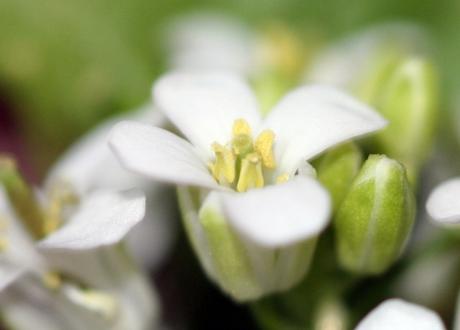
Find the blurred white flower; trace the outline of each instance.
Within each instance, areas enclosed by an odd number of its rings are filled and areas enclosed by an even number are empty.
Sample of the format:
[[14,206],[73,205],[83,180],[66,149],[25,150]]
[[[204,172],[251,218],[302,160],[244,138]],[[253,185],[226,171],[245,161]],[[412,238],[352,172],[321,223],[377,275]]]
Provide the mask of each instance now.
[[163,115],[151,105],[147,105],[133,113],[120,117],[112,118],[99,125],[74,144],[58,161],[50,171],[46,181],[48,187],[60,182],[64,182],[72,187],[79,194],[83,194],[101,189],[111,189],[118,190],[123,189],[138,188],[144,191],[147,199],[146,220],[142,222],[129,233],[126,240],[128,246],[133,253],[136,260],[146,268],[154,269],[163,261],[175,238],[177,223],[174,218],[174,201],[173,192],[165,186],[158,183],[146,182],[143,178],[129,172],[122,168],[111,152],[107,144],[109,131],[115,123],[123,119],[129,119],[138,120],[156,126],[164,126],[166,121]]
[[[147,281],[117,243],[144,217],[145,197],[138,191],[133,190],[120,193],[101,191],[90,193],[78,200],[66,189],[57,188],[48,196],[39,196],[41,200],[33,198],[37,203],[33,205],[26,203],[24,186],[15,181],[7,198],[7,187],[0,188],[0,310],[3,320],[14,329],[99,329],[150,329],[158,315],[156,297]],[[18,180],[13,175],[6,180]]]
[[425,330],[444,330],[445,328],[439,316],[434,312],[424,307],[415,304],[409,303],[399,299],[389,299],[380,304],[363,319],[356,328],[356,330],[406,330],[410,329]]
[[431,193],[426,204],[426,210],[435,223],[441,225],[456,225],[460,224],[460,178],[455,178],[446,181],[437,186]]
[[307,55],[304,46],[305,40],[303,40],[285,25],[280,23],[265,25],[261,30],[247,25],[242,21],[224,14],[207,12],[179,16],[168,25],[166,36],[169,63],[169,67],[177,70],[189,72],[218,71],[226,71],[250,77],[269,71],[278,70],[284,74],[297,76],[305,63]]
[[305,73],[304,81],[312,83],[324,83],[347,89],[352,90],[360,83],[362,79],[366,78],[369,71],[374,69],[375,61],[380,60],[389,53],[393,55],[397,53],[401,55],[413,52],[424,51],[428,49],[427,43],[425,40],[425,32],[420,27],[406,23],[391,23],[376,26],[347,37],[334,43],[323,51],[318,53],[312,64]]
[[[110,139],[111,146],[120,161],[127,169],[160,181],[173,183],[179,186],[191,186],[203,188],[210,192],[205,198],[203,205],[210,205],[218,210],[222,209],[231,227],[245,240],[264,249],[264,254],[274,257],[277,248],[288,248],[317,236],[329,222],[330,204],[327,192],[311,175],[313,169],[307,162],[328,148],[348,140],[377,130],[385,126],[386,121],[371,109],[337,90],[322,86],[300,87],[284,97],[263,121],[259,112],[257,102],[250,88],[236,76],[228,74],[188,74],[172,73],[160,79],[154,87],[154,98],[158,106],[190,142],[162,129],[135,122],[123,122],[116,125]],[[201,253],[203,265],[214,279],[210,265],[212,257],[209,253]],[[276,282],[287,277],[280,262],[277,277]],[[294,284],[294,280],[290,279],[283,286],[283,290]],[[286,263],[291,254],[281,249],[278,256],[285,253]],[[196,249],[205,250],[202,239]],[[259,257],[258,264],[263,263]]]
[[254,32],[240,21],[233,19],[228,16],[222,14],[208,13],[198,13],[179,17],[170,23],[168,27],[166,36],[168,52],[169,67],[187,71],[226,70],[246,75],[251,72],[256,64],[255,57],[256,42],[257,38]]

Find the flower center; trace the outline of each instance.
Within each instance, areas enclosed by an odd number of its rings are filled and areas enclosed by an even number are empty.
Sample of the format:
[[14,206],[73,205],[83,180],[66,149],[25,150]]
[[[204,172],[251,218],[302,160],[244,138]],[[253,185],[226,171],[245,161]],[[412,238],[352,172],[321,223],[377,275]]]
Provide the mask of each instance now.
[[[263,187],[265,184],[264,171],[276,169],[276,163],[273,151],[275,136],[274,132],[268,129],[263,131],[257,136],[255,140],[252,138],[251,129],[247,121],[243,119],[238,119],[233,123],[232,136],[232,140],[224,146],[214,141],[212,148],[215,156],[214,160],[209,164],[209,168],[213,176],[218,183],[232,188],[240,192],[244,192],[250,189]],[[284,174],[277,178],[276,182],[283,182],[288,180],[288,175]]]

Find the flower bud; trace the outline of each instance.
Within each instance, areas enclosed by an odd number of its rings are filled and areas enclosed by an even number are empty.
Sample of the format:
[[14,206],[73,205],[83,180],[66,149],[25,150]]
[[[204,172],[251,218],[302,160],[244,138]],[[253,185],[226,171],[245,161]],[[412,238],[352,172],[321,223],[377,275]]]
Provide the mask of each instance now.
[[378,152],[383,153],[402,162],[406,166],[411,183],[415,183],[418,170],[430,151],[434,136],[438,114],[438,83],[435,69],[426,59],[414,57],[407,57],[396,62],[392,60],[376,69],[374,75],[377,77],[369,77],[368,81],[363,81],[363,86],[374,86],[371,91],[363,87],[360,93],[363,98],[378,109],[389,122],[388,127],[372,137]]
[[321,157],[314,163],[316,170],[317,178],[330,193],[333,204],[334,210],[338,208],[360,168],[362,161],[362,154],[358,147],[353,143],[348,143],[331,150]]
[[336,239],[336,247],[339,261],[343,267],[352,272],[363,274],[378,274],[384,272],[399,256],[410,234],[415,214],[415,201],[407,179],[406,173],[402,164],[383,155],[371,155],[365,163],[339,208],[335,219]]
[[203,192],[197,189],[189,188],[178,188],[179,201],[187,234],[194,250],[202,266],[210,279],[214,281],[220,288],[234,299],[241,302],[257,299],[270,293],[287,290],[299,282],[308,270],[316,244],[316,238],[286,246],[275,248],[261,246],[249,241],[235,231],[230,227],[216,195],[200,196]]

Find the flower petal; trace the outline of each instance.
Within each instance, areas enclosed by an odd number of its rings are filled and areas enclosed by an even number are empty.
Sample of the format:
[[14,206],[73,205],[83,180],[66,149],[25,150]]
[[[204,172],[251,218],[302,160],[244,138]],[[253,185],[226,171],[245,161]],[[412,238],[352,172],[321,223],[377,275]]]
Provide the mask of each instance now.
[[214,180],[202,161],[195,152],[192,145],[175,135],[165,130],[140,123],[130,122],[121,122],[114,127],[110,139],[110,145],[115,154],[125,168],[139,174],[142,174],[156,180],[182,185],[200,186],[205,188],[218,189],[219,185]]
[[460,178],[455,178],[442,183],[433,190],[430,195],[426,204],[426,210],[436,223],[445,224],[456,224],[460,223]]
[[145,210],[145,197],[139,190],[131,190],[123,193],[116,193],[108,191],[99,191],[90,195],[84,200],[79,208],[70,220],[66,225],[43,240],[39,245],[42,248],[53,249],[60,249],[83,250],[114,244],[118,242],[139,222],[143,219]]
[[198,147],[201,154],[205,157],[211,156],[211,145],[214,141],[224,145],[230,140],[232,127],[235,120],[241,118],[245,119],[253,127],[258,125],[260,119],[256,99],[248,85],[233,74],[213,73],[202,74],[182,73],[173,73],[165,76],[156,83],[153,89],[153,96],[157,106],[173,122],[192,144]]
[[424,307],[415,304],[409,303],[399,299],[389,299],[381,304],[367,315],[359,324],[355,330],[405,330],[409,329],[426,330],[443,330],[445,328],[439,316],[434,312]]
[[327,226],[331,208],[328,192],[314,179],[309,177],[299,176],[285,183],[264,188],[251,190],[245,193],[227,193],[221,194],[224,209],[232,226],[245,237],[263,246],[271,247],[288,246],[315,236]]
[[0,293],[11,284],[14,282],[24,273],[25,269],[21,268],[14,264],[9,262],[8,260],[0,260]]
[[49,186],[58,181],[70,182],[78,192],[83,194],[88,191],[100,187],[119,189],[123,189],[135,186],[132,181],[136,180],[135,176],[122,168],[110,150],[107,144],[110,130],[115,124],[123,119],[129,119],[138,120],[158,126],[162,125],[166,120],[161,112],[154,109],[152,105],[147,105],[128,115],[106,121],[97,127],[72,146],[56,164],[52,168],[46,180],[46,185]]
[[317,85],[301,87],[288,94],[271,112],[263,126],[270,128],[275,132],[276,136],[275,152],[279,159],[280,169],[284,172],[292,173],[303,160],[308,160],[329,148],[335,145],[380,129],[386,125],[386,121],[377,113],[367,106],[335,88]]

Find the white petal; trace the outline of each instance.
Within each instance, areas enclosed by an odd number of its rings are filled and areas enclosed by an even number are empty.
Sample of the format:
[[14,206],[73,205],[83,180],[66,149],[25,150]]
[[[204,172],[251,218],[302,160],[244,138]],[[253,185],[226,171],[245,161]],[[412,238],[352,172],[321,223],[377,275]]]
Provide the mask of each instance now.
[[199,186],[218,190],[219,186],[209,172],[204,163],[198,156],[190,143],[165,130],[140,123],[130,122],[121,122],[114,127],[110,138],[110,145],[115,154],[125,168],[139,174],[142,174],[156,180],[182,185]]
[[14,264],[9,262],[10,261],[0,259],[0,293],[11,284],[17,280],[24,272],[24,269]]
[[444,224],[456,224],[460,223],[460,178],[455,178],[442,183],[431,192],[426,204],[426,209],[428,213],[437,223]]
[[356,137],[362,136],[380,129],[386,125],[386,121],[377,113],[369,107],[337,89],[324,86],[315,85],[301,87],[288,94],[271,112],[263,126],[270,128],[276,133],[275,152],[279,160],[280,169],[290,173],[295,170],[302,161],[310,159],[328,148]]
[[415,304],[409,303],[399,299],[390,299],[381,304],[364,318],[357,327],[356,330],[406,330],[410,329],[425,330],[443,330],[445,328],[439,316],[434,312],[424,307]]
[[135,179],[134,175],[123,169],[110,150],[107,144],[110,130],[115,124],[123,119],[135,119],[158,126],[164,125],[165,119],[161,112],[154,109],[152,105],[147,105],[132,113],[105,121],[87,134],[70,148],[58,162],[53,167],[50,172],[46,181],[47,187],[58,181],[63,181],[71,183],[74,188],[81,194],[99,187],[119,189],[126,189],[137,185],[132,183]]
[[257,127],[260,120],[258,110],[257,102],[249,86],[235,75],[219,73],[199,74],[173,73],[165,76],[156,83],[153,89],[153,95],[155,103],[165,114],[193,144],[199,148],[200,154],[207,157],[211,156],[211,143],[216,142],[224,144],[230,140],[232,127],[235,120],[241,118],[245,118],[252,127]]
[[255,37],[248,28],[238,21],[224,15],[209,13],[200,13],[178,17],[168,28],[168,34],[166,39],[168,43],[169,53],[168,59],[172,68],[189,71],[194,70],[226,70],[243,74],[247,74],[254,66]]
[[114,244],[118,242],[139,222],[143,219],[145,210],[145,196],[139,191],[132,190],[122,193],[117,193],[106,191],[101,191],[91,194],[84,200],[79,208],[66,225],[43,240],[39,245],[41,248],[56,249],[67,249],[80,250],[89,249]]
[[270,186],[260,189],[251,190],[245,193],[228,193],[222,194],[223,205],[229,221],[234,228],[248,239],[263,246],[272,247],[287,246],[307,239],[316,236],[325,228],[329,221],[330,209],[330,199],[326,190],[315,180],[309,177],[298,176],[284,184]]

